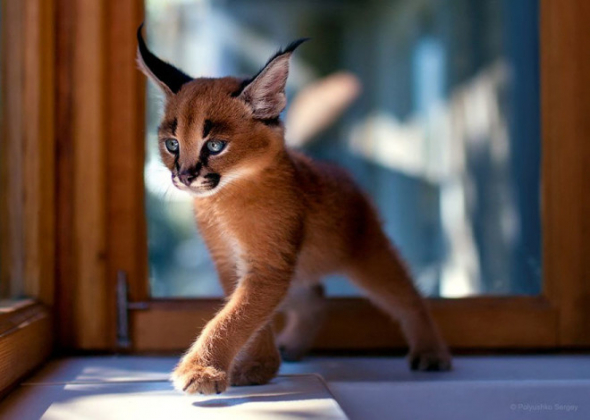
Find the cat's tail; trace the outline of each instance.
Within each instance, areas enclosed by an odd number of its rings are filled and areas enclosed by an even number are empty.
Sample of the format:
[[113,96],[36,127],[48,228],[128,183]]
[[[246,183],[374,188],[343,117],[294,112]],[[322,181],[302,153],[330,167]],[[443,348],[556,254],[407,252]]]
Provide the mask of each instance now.
[[360,81],[354,74],[347,72],[338,72],[325,77],[306,87],[292,100],[286,116],[286,143],[292,147],[300,147],[312,141],[316,136],[334,123],[359,95],[362,87]]

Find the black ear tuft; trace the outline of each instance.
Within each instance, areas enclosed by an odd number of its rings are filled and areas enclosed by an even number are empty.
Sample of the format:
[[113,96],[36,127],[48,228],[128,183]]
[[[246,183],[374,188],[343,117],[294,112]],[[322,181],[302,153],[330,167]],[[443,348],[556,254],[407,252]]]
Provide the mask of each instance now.
[[278,50],[274,55],[269,58],[264,66],[252,77],[243,80],[238,90],[237,90],[230,96],[235,97],[240,96],[245,87],[249,85],[253,81],[266,69],[271,62],[282,55],[286,54],[290,54],[303,43],[311,39],[312,38],[307,37],[305,38],[301,38],[292,42],[284,48]]
[[142,22],[137,31],[138,47],[138,61],[142,70],[147,76],[151,78],[163,88],[171,93],[176,94],[184,84],[192,80],[192,78],[180,70],[158,58],[148,49],[142,36],[142,29],[144,25]]
[[269,64],[271,62],[276,58],[284,54],[294,52],[300,45],[309,40],[311,39],[307,37],[305,38],[301,38],[292,42],[284,48],[278,50],[267,62],[265,66]]
[[250,108],[255,119],[268,121],[278,119],[285,107],[287,102],[285,91],[287,79],[289,72],[289,61],[293,51],[307,39],[300,39],[290,44],[284,49],[280,50],[271,57],[263,68],[251,79],[244,81],[238,90],[231,95],[240,99],[246,103]]

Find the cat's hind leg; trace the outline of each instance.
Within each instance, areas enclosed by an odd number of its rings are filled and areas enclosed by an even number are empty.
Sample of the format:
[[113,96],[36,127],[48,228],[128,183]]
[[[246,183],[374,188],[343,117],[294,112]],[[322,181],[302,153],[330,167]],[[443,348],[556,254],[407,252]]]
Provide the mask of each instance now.
[[370,300],[378,307],[400,323],[405,336],[410,346],[409,363],[412,370],[451,370],[451,356],[431,316],[424,300],[415,288],[403,263],[397,254],[385,240],[376,242],[374,247],[367,249],[350,265],[349,276],[352,281],[366,292]]
[[281,309],[285,316],[286,320],[285,326],[278,337],[277,342],[283,359],[287,361],[297,361],[302,359],[312,346],[315,338],[324,320],[326,311],[324,289],[321,284],[302,284],[294,283]]

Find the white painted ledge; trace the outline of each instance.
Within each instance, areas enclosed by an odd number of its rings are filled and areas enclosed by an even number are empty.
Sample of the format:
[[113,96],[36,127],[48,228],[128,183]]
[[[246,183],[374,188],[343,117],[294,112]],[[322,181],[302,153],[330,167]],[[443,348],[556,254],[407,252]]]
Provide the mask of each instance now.
[[523,419],[546,420],[590,420],[590,355],[527,355],[523,356],[464,356],[455,358],[455,369],[451,372],[410,372],[402,357],[312,357],[300,363],[283,363],[280,376],[267,386],[234,388],[219,396],[202,397],[184,396],[173,390],[166,379],[178,359],[171,357],[139,357],[133,356],[72,358],[53,361],[0,404],[0,419],[12,420],[45,419],[172,419],[280,419],[348,418],[354,420],[446,420],[518,420]]

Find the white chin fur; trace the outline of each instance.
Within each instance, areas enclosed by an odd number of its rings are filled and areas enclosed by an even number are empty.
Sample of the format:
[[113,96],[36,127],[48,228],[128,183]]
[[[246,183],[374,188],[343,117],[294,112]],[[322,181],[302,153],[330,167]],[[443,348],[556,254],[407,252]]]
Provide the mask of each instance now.
[[184,192],[188,193],[194,197],[202,198],[211,196],[215,194],[221,190],[226,185],[243,177],[250,175],[251,171],[246,170],[242,169],[243,170],[237,170],[232,173],[221,176],[220,182],[215,188],[207,190],[200,190],[198,183],[193,183],[189,188],[183,184],[176,178],[173,179],[173,185],[180,190]]
[[[175,179],[173,179],[173,185],[178,189],[183,192],[187,193],[194,197],[208,197],[213,195],[221,189],[223,182],[219,183],[215,188],[207,190],[203,190],[199,188],[198,184],[192,184],[188,187],[181,183]],[[223,177],[222,180],[223,181]]]
[[198,198],[204,197],[208,197],[213,195],[219,191],[221,185],[219,185],[214,188],[209,190],[202,191],[192,189],[188,190],[189,193],[195,197],[200,197]]

